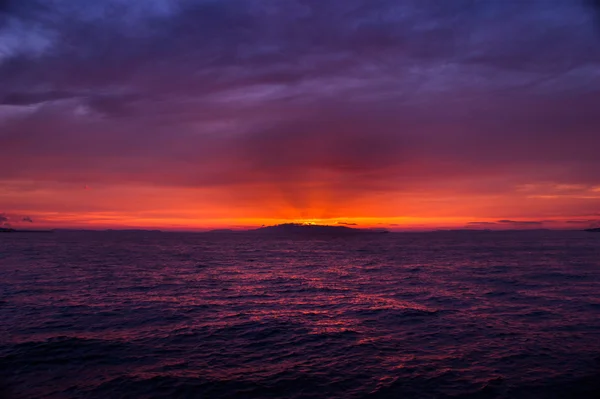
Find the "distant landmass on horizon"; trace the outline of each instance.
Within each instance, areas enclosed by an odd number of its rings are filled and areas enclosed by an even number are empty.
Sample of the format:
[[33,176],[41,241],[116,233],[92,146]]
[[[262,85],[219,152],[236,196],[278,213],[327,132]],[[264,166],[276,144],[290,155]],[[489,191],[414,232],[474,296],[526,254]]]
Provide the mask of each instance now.
[[279,235],[283,236],[290,235],[301,236],[324,235],[346,235],[369,234],[373,234],[390,233],[385,229],[368,229],[354,228],[346,226],[320,225],[314,224],[287,223],[270,226],[264,226],[259,228],[244,230],[222,229],[209,230],[207,233],[220,234],[227,234],[231,233],[261,235]]
[[51,230],[19,230],[12,228],[6,228],[0,227],[0,233],[49,233],[53,231]]
[[267,226],[252,230],[248,232],[263,234],[276,234],[287,235],[291,234],[326,235],[337,235],[360,234],[389,233],[389,231],[385,229],[363,229],[344,226],[321,225],[311,224],[288,223],[271,226]]

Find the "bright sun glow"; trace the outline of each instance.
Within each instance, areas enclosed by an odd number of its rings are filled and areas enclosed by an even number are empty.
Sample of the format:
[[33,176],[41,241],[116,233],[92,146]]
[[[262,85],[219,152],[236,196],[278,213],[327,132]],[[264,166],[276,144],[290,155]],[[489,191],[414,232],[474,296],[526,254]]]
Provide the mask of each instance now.
[[326,224],[316,219],[310,219],[308,220],[302,220],[294,221],[293,223],[304,225],[313,225]]

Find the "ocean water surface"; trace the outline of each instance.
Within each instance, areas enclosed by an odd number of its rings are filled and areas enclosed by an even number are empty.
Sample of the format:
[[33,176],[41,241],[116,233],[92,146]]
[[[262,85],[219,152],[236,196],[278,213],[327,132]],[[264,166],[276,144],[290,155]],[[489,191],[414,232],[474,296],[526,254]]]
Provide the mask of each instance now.
[[484,398],[600,398],[600,233],[539,231],[535,232],[457,232],[377,234],[342,237],[266,237],[249,234],[109,233],[58,232],[49,234],[0,234],[0,395],[9,398]]

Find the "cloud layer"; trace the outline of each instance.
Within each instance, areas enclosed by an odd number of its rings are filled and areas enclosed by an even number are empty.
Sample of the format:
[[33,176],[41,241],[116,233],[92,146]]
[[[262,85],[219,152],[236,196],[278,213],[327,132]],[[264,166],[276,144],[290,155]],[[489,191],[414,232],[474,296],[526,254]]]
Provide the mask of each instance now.
[[[0,2],[0,153],[3,159],[0,179],[7,188],[0,198],[1,208],[19,212],[64,212],[58,198],[72,197],[72,212],[132,212],[131,204],[152,188],[159,188],[165,197],[149,208],[180,208],[198,200],[220,218],[228,207],[235,218],[247,217],[490,217],[490,221],[534,218],[586,216],[599,211],[600,163],[600,116],[596,110],[600,86],[600,33],[595,2],[537,2],[344,0],[275,2],[263,0],[154,0],[138,4],[121,0],[100,0],[92,3],[73,0]],[[83,203],[78,189],[86,185],[104,187],[107,194],[127,190],[128,200],[106,194]]]

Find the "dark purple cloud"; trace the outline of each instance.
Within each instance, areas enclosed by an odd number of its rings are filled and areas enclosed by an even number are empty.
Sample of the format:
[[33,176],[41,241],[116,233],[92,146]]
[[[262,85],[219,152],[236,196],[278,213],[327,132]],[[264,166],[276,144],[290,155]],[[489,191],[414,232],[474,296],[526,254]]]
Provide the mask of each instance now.
[[600,220],[570,220],[566,222],[567,224],[580,225],[591,228],[600,227]]
[[554,224],[556,221],[524,221],[502,220],[498,220],[494,222],[481,221],[471,222],[467,223],[466,228],[475,227],[481,227],[494,228],[498,227],[507,228],[536,228],[542,227],[546,224]]
[[12,226],[10,222],[10,217],[7,215],[3,213],[0,213],[0,227],[9,228],[13,227]]
[[495,222],[483,222],[479,221],[477,222],[471,222],[467,223],[467,226],[495,226],[499,224]]
[[14,215],[9,215],[5,213],[0,213],[0,226],[10,226],[10,220],[19,220],[23,222],[32,223],[33,223],[33,219],[27,216],[21,217],[17,217]]
[[587,1],[589,5],[597,15],[599,19],[599,23],[600,21],[600,0],[587,0]]
[[523,226],[539,226],[543,224],[543,221],[523,221],[503,220],[498,220],[497,223],[502,224],[508,225]]
[[565,228],[569,229],[577,227],[578,228],[587,228],[600,226],[600,220],[591,219],[569,220],[556,219],[554,220],[524,221],[500,220],[492,222],[486,221],[476,221],[467,223],[465,227],[468,228],[490,228],[494,229],[499,228],[532,229],[537,228]]

